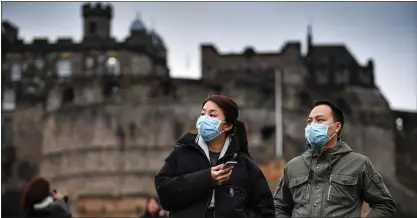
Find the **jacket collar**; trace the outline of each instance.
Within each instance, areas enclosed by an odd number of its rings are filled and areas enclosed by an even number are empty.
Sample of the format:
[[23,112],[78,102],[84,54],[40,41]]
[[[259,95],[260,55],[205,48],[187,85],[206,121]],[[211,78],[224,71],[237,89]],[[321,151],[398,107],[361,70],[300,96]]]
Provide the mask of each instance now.
[[42,201],[42,202],[36,204],[35,203],[33,207],[35,208],[33,209],[43,209],[50,205],[54,201],[52,197],[50,196],[49,196]]
[[[204,152],[207,157],[208,154],[208,149],[207,144],[202,140],[200,136],[196,134],[186,133],[177,143],[177,145],[181,145],[194,147],[195,148]],[[223,154],[223,156],[227,156],[232,155],[237,152],[239,151],[239,147],[237,143],[236,144],[237,140],[235,140],[235,136],[231,135],[232,136],[227,137],[225,145],[223,148],[221,154]],[[204,148],[204,147],[207,147],[207,153]],[[200,142],[204,142],[204,144],[203,144]],[[200,143],[203,145],[198,144]]]
[[[200,135],[197,135],[195,141],[196,139],[196,142],[199,146],[205,152],[206,156],[210,159],[209,153],[209,149],[207,144],[202,138]],[[231,138],[229,135],[226,139],[224,144],[220,153],[219,159],[223,157],[228,149],[231,143]]]

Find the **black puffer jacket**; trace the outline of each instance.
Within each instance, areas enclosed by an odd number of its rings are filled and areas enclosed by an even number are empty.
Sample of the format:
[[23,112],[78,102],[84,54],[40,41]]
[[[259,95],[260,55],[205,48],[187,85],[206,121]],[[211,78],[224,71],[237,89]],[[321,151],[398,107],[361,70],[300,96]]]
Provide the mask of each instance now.
[[233,136],[228,149],[223,157],[218,160],[216,165],[232,160],[239,162],[234,168],[229,180],[223,183],[219,186],[212,182],[211,175],[211,165],[206,155],[203,150],[196,142],[196,135],[190,134],[186,134],[177,144],[171,154],[166,158],[165,163],[155,178],[156,189],[160,200],[161,205],[165,210],[170,211],[170,216],[174,218],[204,218],[207,207],[212,197],[213,189],[215,190],[215,218],[255,218],[274,218],[274,208],[272,194],[269,188],[266,180],[263,174],[251,158],[246,154],[239,151],[236,141]]

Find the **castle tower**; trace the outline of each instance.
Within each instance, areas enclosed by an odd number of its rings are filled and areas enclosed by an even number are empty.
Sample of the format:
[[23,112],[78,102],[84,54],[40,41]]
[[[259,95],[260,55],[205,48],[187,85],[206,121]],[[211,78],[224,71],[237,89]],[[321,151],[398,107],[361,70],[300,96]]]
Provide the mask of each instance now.
[[84,39],[106,39],[110,38],[111,27],[110,29],[112,15],[112,7],[109,5],[103,6],[102,4],[98,3],[94,6],[88,3],[84,4],[82,9],[83,11],[83,19]]
[[312,44],[312,26],[309,24],[307,27],[307,54],[309,54],[312,50],[313,45]]

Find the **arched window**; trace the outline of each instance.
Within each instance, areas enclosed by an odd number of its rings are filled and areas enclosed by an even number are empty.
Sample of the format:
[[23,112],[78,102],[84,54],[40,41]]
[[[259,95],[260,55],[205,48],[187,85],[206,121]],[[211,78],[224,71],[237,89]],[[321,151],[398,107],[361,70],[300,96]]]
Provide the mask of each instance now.
[[21,70],[22,72],[21,65],[18,63],[13,63],[11,67],[11,81],[15,82],[16,81],[20,81],[21,79]]
[[111,58],[108,58],[106,65],[107,70],[107,74],[112,75],[116,75],[116,76],[120,75],[120,64],[118,60],[114,57],[109,57]]
[[4,147],[8,146],[12,146],[13,142],[13,121],[11,117],[4,117],[2,118],[1,133],[2,134],[1,141],[1,146]]
[[275,133],[275,126],[266,126],[261,129],[262,140],[265,141],[269,140]]
[[313,104],[313,102],[309,94],[305,91],[301,91],[299,95],[300,101],[300,103],[302,106],[303,107],[311,108]]
[[14,90],[12,89],[8,89],[4,91],[3,96],[3,100],[2,104],[3,110],[10,111],[14,110],[16,106],[16,94]]
[[105,83],[103,87],[102,92],[105,97],[109,97],[119,92],[120,88],[120,84],[118,82],[114,81],[110,81],[106,83]]
[[59,60],[57,63],[57,73],[59,77],[67,77],[71,76],[72,73],[71,68],[71,64],[70,60]]
[[73,88],[68,88],[64,90],[62,97],[62,103],[63,105],[67,105],[73,103],[74,97],[74,92]]
[[397,130],[402,131],[403,129],[403,119],[400,117],[399,116],[396,120],[396,126]]

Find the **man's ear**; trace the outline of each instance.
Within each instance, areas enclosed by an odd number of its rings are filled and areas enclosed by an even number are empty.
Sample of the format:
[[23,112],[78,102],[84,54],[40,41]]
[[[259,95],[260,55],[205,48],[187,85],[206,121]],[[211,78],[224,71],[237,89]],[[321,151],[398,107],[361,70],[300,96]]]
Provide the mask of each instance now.
[[342,127],[342,125],[339,121],[336,125],[336,129],[337,133],[339,133]]

